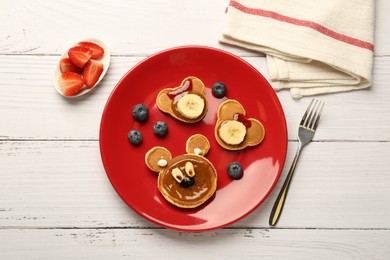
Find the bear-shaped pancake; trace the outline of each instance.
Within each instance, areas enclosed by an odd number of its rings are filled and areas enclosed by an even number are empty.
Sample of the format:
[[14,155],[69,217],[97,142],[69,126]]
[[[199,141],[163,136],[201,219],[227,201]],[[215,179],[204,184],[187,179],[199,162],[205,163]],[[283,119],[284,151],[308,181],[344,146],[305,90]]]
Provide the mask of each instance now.
[[183,122],[188,123],[194,123],[198,122],[204,118],[207,112],[208,108],[208,103],[205,97],[205,86],[203,82],[199,79],[195,77],[191,76],[183,80],[180,86],[173,88],[166,88],[159,92],[156,99],[156,103],[158,108],[162,111],[169,114],[173,117]]
[[149,169],[158,173],[158,179],[157,183],[158,189],[167,201],[176,206],[182,208],[194,208],[199,206],[205,202],[215,193],[217,185],[217,174],[216,170],[210,161],[204,157],[210,149],[210,145],[208,140],[204,135],[196,134],[188,138],[186,145],[186,154],[180,155],[173,158],[171,154],[166,148],[158,146],[151,148],[145,155],[145,162]]
[[265,134],[265,130],[262,124],[257,119],[251,118],[246,118],[246,112],[242,105],[237,100],[228,99],[219,106],[217,114],[217,120],[215,128],[215,137],[219,145],[228,150],[240,150],[245,148],[248,146],[257,146],[264,138]]

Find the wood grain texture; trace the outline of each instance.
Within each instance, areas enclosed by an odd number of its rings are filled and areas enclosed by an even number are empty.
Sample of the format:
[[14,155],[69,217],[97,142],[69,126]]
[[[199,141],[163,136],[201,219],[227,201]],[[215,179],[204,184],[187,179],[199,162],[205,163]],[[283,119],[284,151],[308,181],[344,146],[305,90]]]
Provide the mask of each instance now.
[[[113,57],[110,68],[105,78],[97,88],[89,94],[76,99],[66,99],[59,95],[54,88],[52,83],[53,69],[58,61],[58,56],[31,56],[7,55],[0,57],[0,74],[5,76],[0,77],[0,116],[2,123],[0,130],[0,139],[98,139],[100,120],[107,99],[117,83],[133,66],[146,57]],[[315,136],[315,140],[327,140],[390,141],[390,101],[390,95],[387,91],[390,80],[390,57],[376,57],[374,67],[374,85],[369,89],[355,92],[324,95],[320,97],[326,104],[319,128]],[[290,140],[296,140],[297,127],[310,99],[293,100],[288,91],[282,91],[277,93],[285,112]],[[268,78],[268,73],[264,57],[246,57],[245,59]]]
[[[118,196],[106,176],[100,157],[98,137],[100,120],[107,99],[121,77],[136,64],[155,52],[181,45],[204,45],[220,48],[241,56],[268,78],[267,65],[263,54],[218,43],[220,29],[229,0],[165,0],[117,0],[113,1],[95,0],[55,0],[0,0],[0,259],[158,259],[181,257],[192,259],[381,259],[390,259],[390,166],[388,157],[390,153],[390,26],[390,1],[376,0],[375,53],[372,88],[361,91],[319,96],[326,104],[314,142],[306,147],[299,162],[281,218],[275,228],[269,228],[268,217],[277,194],[282,185],[280,181],[265,202],[249,216],[227,228],[203,233],[185,233],[160,228],[137,215]],[[84,97],[74,100],[63,99],[53,88],[52,76],[60,55],[76,42],[89,37],[99,38],[109,46],[112,53],[112,64],[105,78],[97,89]],[[289,134],[287,157],[281,180],[285,178],[297,146],[296,137],[299,121],[311,98],[292,99],[288,91],[282,91],[277,93],[285,112]]]
[[[7,162],[0,165],[1,178],[0,187],[0,226],[17,228],[84,227],[154,227],[156,226],[144,220],[126,206],[115,192],[110,183],[101,164],[98,143],[97,141],[42,141],[29,141],[25,142],[0,142],[0,162]],[[316,142],[306,146],[297,168],[282,216],[278,224],[278,228],[373,228],[390,229],[390,174],[390,166],[387,162],[387,158],[390,153],[390,142],[367,142],[348,143]],[[271,196],[255,212],[233,226],[243,228],[268,227],[268,219],[273,203],[282,184],[280,180]],[[290,142],[286,164],[281,178],[284,179],[297,146],[297,142]]]
[[83,229],[69,230],[55,229],[33,230],[12,230],[0,230],[0,249],[5,259],[94,259],[160,259],[181,257],[185,256],[186,259],[296,259],[340,259],[349,260],[388,259],[390,255],[390,250],[388,246],[390,242],[390,230],[319,230],[249,229],[228,229],[204,233],[184,233],[161,229]]
[[[181,45],[196,44],[218,47],[242,55],[257,56],[261,54],[227,46],[218,42],[219,34],[228,0],[200,0],[196,1],[182,0],[161,1],[157,0],[133,1],[117,0],[109,3],[103,0],[75,1],[55,1],[45,0],[35,1],[33,5],[27,0],[3,0],[1,4],[0,29],[0,54],[60,54],[75,42],[91,36],[102,39],[112,50],[112,55],[141,55],[150,54],[163,49]],[[375,53],[379,56],[390,55],[390,40],[387,36],[390,32],[388,25],[390,20],[387,13],[390,8],[390,3],[386,0],[376,0],[376,16]]]
[[[119,0],[113,2],[101,1],[58,1],[54,4],[50,1],[38,1],[33,5],[23,0],[15,1],[2,1],[1,31],[0,42],[0,54],[59,54],[73,43],[90,36],[101,39],[111,48],[113,55],[141,55],[150,54],[163,49],[181,45],[198,44],[219,47],[226,49],[234,50],[234,48],[218,43],[218,36],[225,9],[229,2],[225,0],[211,1],[204,0],[198,1],[161,1],[155,0],[139,1],[135,0],[131,1]],[[238,50],[239,53],[251,53],[243,50]],[[29,21],[30,16],[35,18],[34,22]],[[64,32],[68,32],[64,40]]]

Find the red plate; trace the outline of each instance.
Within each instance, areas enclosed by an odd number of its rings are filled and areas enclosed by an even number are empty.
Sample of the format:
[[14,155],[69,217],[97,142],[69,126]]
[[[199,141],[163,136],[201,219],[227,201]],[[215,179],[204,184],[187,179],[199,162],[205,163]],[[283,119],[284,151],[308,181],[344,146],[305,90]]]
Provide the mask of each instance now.
[[[283,111],[275,92],[261,74],[249,64],[235,55],[214,48],[195,46],[187,46],[165,50],[146,59],[131,69],[119,82],[109,97],[102,116],[100,131],[100,147],[102,160],[107,174],[113,186],[122,199],[137,213],[152,222],[168,228],[186,231],[205,231],[226,226],[246,216],[259,206],[271,192],[281,173],[285,160],[287,145],[287,129]],[[168,203],[157,189],[157,175],[148,169],[144,162],[145,153],[155,145],[166,147],[174,157],[185,153],[186,138],[197,133],[207,136],[212,147],[206,156],[214,165],[218,173],[218,186],[215,195],[200,207],[193,209],[181,209]],[[219,80],[227,85],[228,92],[227,97],[238,101],[246,108],[247,116],[255,118],[262,122],[266,132],[265,139],[260,145],[237,152],[226,151],[218,145],[214,137],[214,128],[218,106],[222,101],[213,97],[211,93],[211,86]],[[155,102],[158,92],[164,88],[179,86],[183,79],[189,76],[196,76],[206,84],[206,94],[209,104],[209,111],[203,120],[195,124],[184,124],[159,111]],[[132,116],[133,106],[141,102],[149,108],[150,116],[147,122],[141,124],[135,121]],[[233,180],[227,175],[226,166],[233,161],[239,161],[244,169],[244,177],[239,180]],[[161,119],[169,125],[169,134],[164,138],[157,138],[153,132],[153,124]],[[131,129],[139,129],[143,136],[143,143],[139,146],[133,146],[128,142],[127,135]]]

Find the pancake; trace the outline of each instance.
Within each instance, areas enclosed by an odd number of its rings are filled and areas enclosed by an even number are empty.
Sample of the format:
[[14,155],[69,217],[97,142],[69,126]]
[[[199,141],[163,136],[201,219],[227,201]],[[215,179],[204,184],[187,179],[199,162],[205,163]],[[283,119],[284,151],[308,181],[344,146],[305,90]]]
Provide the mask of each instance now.
[[[190,76],[183,80],[180,86],[173,88],[166,88],[160,91],[157,96],[156,101],[157,106],[162,112],[167,113],[178,120],[187,123],[195,123],[200,121],[204,118],[207,113],[208,109],[208,104],[207,100],[205,96],[205,86],[203,82],[198,78]],[[180,99],[187,95],[192,96],[190,99],[199,104],[202,103],[199,113],[194,116],[190,115],[187,111],[181,111],[179,106],[180,104]]]
[[[218,109],[217,114],[217,120],[214,133],[216,139],[218,143],[222,147],[227,150],[241,150],[249,146],[255,146],[261,143],[265,136],[265,131],[264,127],[258,119],[252,118],[246,118],[246,112],[242,105],[236,100],[228,99],[222,103]],[[242,121],[242,124],[246,126],[245,135],[242,141],[237,144],[233,144],[229,143],[226,139],[221,136],[221,128],[226,122],[236,120]]]
[[[168,167],[159,173],[158,180],[158,189],[167,201],[176,206],[182,208],[194,208],[203,204],[215,193],[217,185],[217,173],[211,162],[202,156],[194,154],[185,154],[173,158],[169,163]],[[176,181],[172,174],[172,169],[179,168],[185,176],[185,164],[190,161],[193,165],[195,170],[194,183],[191,187],[187,188],[181,187],[180,183]]]

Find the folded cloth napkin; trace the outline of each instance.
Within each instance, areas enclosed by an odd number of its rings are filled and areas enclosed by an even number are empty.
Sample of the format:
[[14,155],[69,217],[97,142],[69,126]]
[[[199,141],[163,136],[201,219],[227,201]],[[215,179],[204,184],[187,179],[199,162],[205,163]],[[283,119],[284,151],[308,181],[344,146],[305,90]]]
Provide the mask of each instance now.
[[354,90],[366,88],[372,84],[372,69],[374,46],[374,0],[264,0],[231,0],[227,9],[220,41],[227,43],[262,52],[266,54],[271,83],[275,90],[289,88],[293,97],[298,98],[305,96]]

